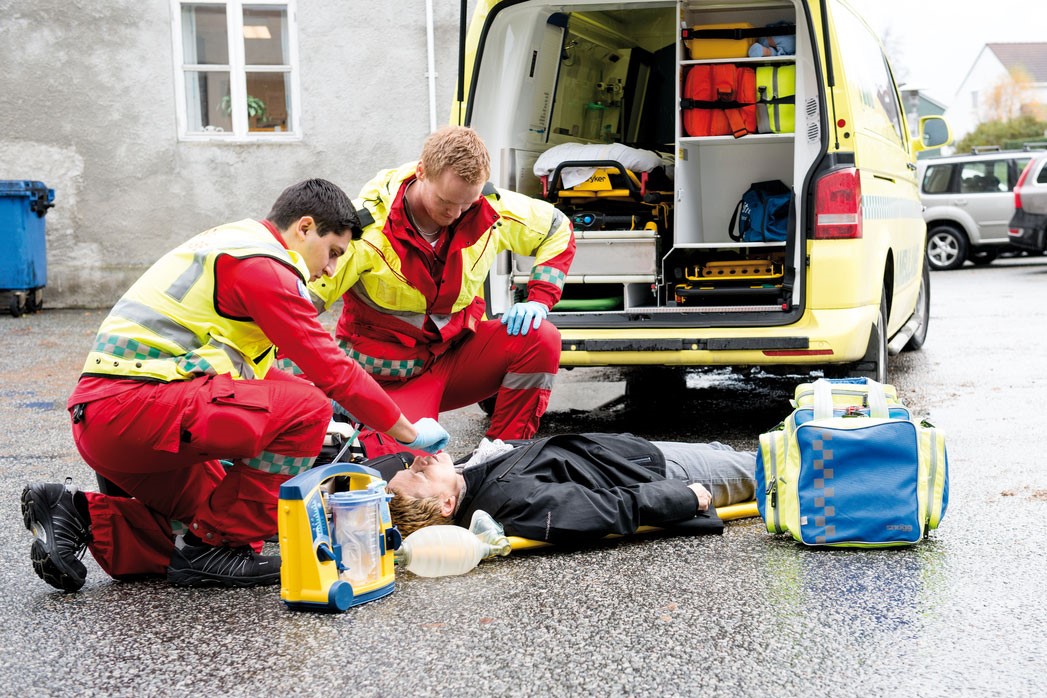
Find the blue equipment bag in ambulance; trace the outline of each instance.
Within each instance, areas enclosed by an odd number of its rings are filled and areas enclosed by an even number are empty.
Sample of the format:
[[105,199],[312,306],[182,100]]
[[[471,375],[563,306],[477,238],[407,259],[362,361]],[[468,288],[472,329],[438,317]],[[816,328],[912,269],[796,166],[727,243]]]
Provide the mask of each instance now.
[[728,234],[731,239],[740,242],[778,242],[788,240],[794,210],[792,189],[778,179],[753,183],[739,201],[730,220]]
[[890,547],[918,543],[929,530],[937,528],[948,504],[948,463],[944,435],[929,422],[913,420],[908,410],[897,399],[894,387],[863,378],[822,380],[796,387],[793,412],[774,430],[761,435],[756,467],[758,510],[770,533],[790,533],[796,540],[809,545],[851,547]]

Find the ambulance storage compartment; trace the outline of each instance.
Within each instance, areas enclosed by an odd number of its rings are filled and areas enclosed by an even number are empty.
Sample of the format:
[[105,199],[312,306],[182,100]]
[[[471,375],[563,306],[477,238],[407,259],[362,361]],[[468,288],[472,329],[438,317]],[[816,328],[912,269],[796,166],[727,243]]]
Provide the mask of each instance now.
[[[914,151],[923,147],[922,134],[911,141],[895,85],[877,37],[844,0],[632,0],[610,3],[593,0],[509,0],[493,5],[477,32],[476,63],[463,121],[482,134],[492,154],[492,179],[497,185],[549,200],[574,222],[578,253],[565,279],[562,299],[549,316],[562,335],[561,365],[786,365],[884,372],[888,347],[924,336],[912,329],[925,326],[927,280],[923,272],[923,232],[912,169]],[[771,182],[791,196],[786,223],[769,236],[731,234],[731,218],[747,190]],[[534,260],[505,253],[489,278],[487,301],[491,316],[505,312],[525,291]],[[624,160],[632,150],[655,154],[660,163],[649,169]],[[579,149],[550,166],[539,162],[564,146]],[[759,206],[742,213],[758,220]]]
[[[528,117],[525,139],[503,149],[498,159],[504,170],[498,184],[549,200],[573,220],[578,250],[555,313],[567,315],[557,326],[570,326],[570,316],[644,309],[656,312],[781,312],[793,302],[795,270],[802,251],[793,241],[747,242],[731,240],[728,228],[736,205],[752,183],[778,179],[790,188],[817,152],[817,141],[798,155],[792,115],[795,105],[797,52],[802,52],[810,68],[809,38],[795,35],[796,9],[788,0],[725,6],[723,2],[626,3],[606,11],[591,3],[559,5],[539,29],[515,118]],[[499,266],[521,297],[534,259],[516,256]],[[793,54],[760,56],[769,31],[779,32]],[[773,279],[764,274],[739,276],[754,264],[774,267]],[[728,276],[697,271],[700,267],[736,264]],[[727,82],[741,86],[743,93],[724,94]],[[661,159],[640,165],[635,152]],[[496,313],[502,299],[491,298]],[[738,283],[752,284],[743,294]]]

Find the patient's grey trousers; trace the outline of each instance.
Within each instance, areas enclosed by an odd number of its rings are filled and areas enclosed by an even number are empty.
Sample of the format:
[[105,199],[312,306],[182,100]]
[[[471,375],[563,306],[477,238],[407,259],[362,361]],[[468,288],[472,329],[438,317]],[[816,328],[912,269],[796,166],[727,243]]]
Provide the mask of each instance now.
[[700,483],[712,494],[714,506],[719,507],[734,503],[750,501],[755,498],[755,453],[738,451],[727,445],[716,442],[704,443],[652,442],[665,456],[667,467],[666,478],[685,480],[689,484]]

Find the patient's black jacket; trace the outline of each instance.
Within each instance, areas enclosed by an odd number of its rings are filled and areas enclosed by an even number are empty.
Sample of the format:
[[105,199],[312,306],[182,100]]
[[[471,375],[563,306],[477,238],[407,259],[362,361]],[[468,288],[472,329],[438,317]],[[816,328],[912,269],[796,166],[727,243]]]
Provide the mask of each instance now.
[[484,510],[503,526],[506,534],[561,545],[579,545],[610,534],[631,534],[640,526],[668,527],[676,533],[720,533],[724,527],[714,512],[697,512],[697,498],[683,481],[666,479],[665,457],[651,442],[628,434],[570,434],[518,442],[515,449],[463,470],[466,488],[455,516],[456,524],[467,527],[475,510]]

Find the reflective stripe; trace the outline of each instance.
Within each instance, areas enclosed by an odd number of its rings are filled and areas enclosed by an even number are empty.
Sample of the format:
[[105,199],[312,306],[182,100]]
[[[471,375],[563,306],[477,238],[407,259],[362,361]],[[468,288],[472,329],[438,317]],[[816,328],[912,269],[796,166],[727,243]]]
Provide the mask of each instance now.
[[551,225],[545,237],[549,237],[559,229],[566,219],[565,215],[557,209],[553,209],[553,214],[554,213]]
[[260,244],[255,241],[245,241],[225,245],[220,248],[213,246],[199,250],[194,255],[193,260],[183,273],[169,286],[165,293],[172,298],[180,302],[184,300],[185,296],[191,288],[205,273],[205,263],[210,255],[216,252],[248,249],[271,248],[279,253],[278,257],[285,261],[293,261],[280,246],[273,244]]
[[512,389],[536,389],[551,390],[555,379],[555,374],[551,373],[507,373],[501,383],[501,387]]
[[171,354],[131,338],[107,333],[99,332],[96,336],[94,351],[119,358],[131,360],[166,359],[174,358]]
[[268,473],[294,476],[310,468],[315,461],[316,457],[294,457],[263,451],[257,456],[243,461],[247,467]]
[[550,266],[542,265],[535,265],[532,270],[530,279],[533,281],[543,281],[554,285],[561,289],[563,288],[565,281],[565,274],[563,271]]
[[180,302],[184,300],[185,296],[196,281],[203,276],[205,269],[204,264],[210,251],[202,251],[195,254],[192,262],[172,284],[168,288],[165,292],[170,297]]
[[451,322],[454,317],[453,315],[428,315],[429,318],[437,328],[441,329],[445,326]]
[[[175,344],[186,350],[185,356],[178,357],[178,364],[191,373],[217,374],[217,370],[195,352],[204,347],[192,332],[181,325],[140,303],[122,298],[114,308],[111,314],[136,323],[149,329],[162,338]],[[172,358],[171,354],[150,347],[134,340],[99,333],[95,350],[125,358],[128,352],[134,352],[135,358],[164,359]],[[253,379],[256,374],[240,352],[226,344],[212,339],[207,346],[221,348],[242,378]]]
[[210,346],[215,346],[221,348],[225,353],[232,364],[239,374],[242,379],[255,379],[255,374],[253,369],[242,354],[232,347],[224,343],[212,339],[209,343]]
[[928,428],[925,433],[929,441],[930,457],[930,470],[927,487],[926,498],[926,504],[927,508],[925,520],[926,529],[930,530],[930,523],[932,516],[932,512],[935,507],[934,496],[935,487],[938,469],[936,439],[936,430],[932,428]]
[[780,502],[777,490],[778,484],[778,457],[776,445],[778,440],[772,435],[770,442],[770,457],[772,470],[771,479],[773,489],[771,493],[773,500],[773,504],[772,508],[774,513],[773,524],[775,532],[779,533],[783,532],[780,522]]
[[177,345],[187,351],[198,349],[203,345],[192,331],[141,303],[123,298],[113,308],[111,315],[134,322],[150,330],[159,336]]
[[408,359],[398,360],[373,357],[362,353],[354,349],[351,344],[342,339],[337,342],[346,354],[360,365],[367,373],[377,376],[393,378],[410,378],[421,372],[425,365],[425,361],[421,359]]
[[357,284],[352,287],[351,291],[361,301],[376,311],[395,317],[406,323],[407,323],[418,329],[423,328],[427,315],[410,311],[399,311],[381,306],[374,302],[368,295],[366,290],[362,284]]

